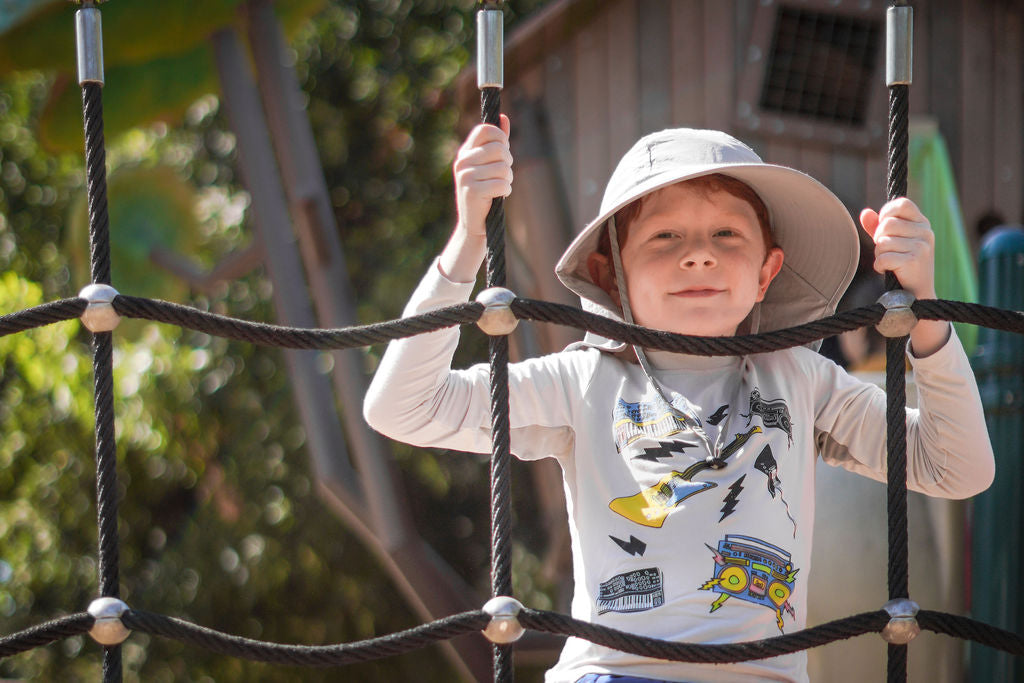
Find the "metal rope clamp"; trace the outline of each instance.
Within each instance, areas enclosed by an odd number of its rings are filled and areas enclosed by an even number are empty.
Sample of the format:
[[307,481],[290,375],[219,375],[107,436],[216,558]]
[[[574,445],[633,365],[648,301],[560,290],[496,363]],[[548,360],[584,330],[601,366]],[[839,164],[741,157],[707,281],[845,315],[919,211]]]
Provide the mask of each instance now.
[[80,290],[79,297],[89,303],[81,317],[83,323],[92,333],[108,332],[116,328],[120,322],[121,318],[112,305],[113,300],[120,294],[112,286],[103,284],[91,284]]
[[912,309],[915,298],[911,293],[901,289],[894,289],[886,292],[876,301],[884,306],[886,310],[882,318],[876,325],[878,332],[884,336],[892,338],[905,336],[909,334],[918,321],[918,319]]
[[93,6],[94,2],[87,2],[75,13],[77,64],[79,84],[92,83],[104,84],[104,71],[101,12]]
[[477,322],[478,327],[489,336],[501,336],[510,334],[517,326],[518,320],[511,309],[511,304],[517,296],[510,290],[502,287],[492,287],[483,290],[476,296],[476,302],[484,305],[484,310]]
[[89,631],[90,636],[98,643],[105,646],[115,646],[121,644],[132,632],[122,623],[121,618],[128,609],[128,605],[119,599],[111,597],[101,597],[91,602],[87,611],[95,620],[94,624]]
[[500,8],[500,1],[491,0],[477,14],[477,84],[479,89],[490,88],[503,88],[503,27],[504,15]]
[[908,598],[903,598],[888,601],[882,608],[890,615],[890,620],[881,632],[882,638],[888,643],[898,645],[905,645],[915,638],[920,632],[920,627],[916,619],[919,608],[918,604]]
[[483,611],[492,618],[482,633],[492,642],[498,644],[509,644],[518,640],[524,634],[524,629],[518,619],[518,615],[522,608],[522,604],[514,598],[505,596],[500,596],[490,599],[483,607]]

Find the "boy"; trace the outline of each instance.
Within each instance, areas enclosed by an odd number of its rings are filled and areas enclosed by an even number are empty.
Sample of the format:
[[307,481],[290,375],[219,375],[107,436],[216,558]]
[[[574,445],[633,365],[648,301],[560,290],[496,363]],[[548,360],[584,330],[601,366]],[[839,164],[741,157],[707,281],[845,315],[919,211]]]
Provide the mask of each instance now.
[[[588,333],[584,341],[556,354],[510,365],[512,450],[521,460],[554,457],[562,467],[571,533],[575,588],[571,613],[578,618],[666,640],[708,643],[755,640],[804,628],[814,502],[814,456],[884,482],[885,395],[805,347],[743,357],[695,357],[634,348]],[[778,329],[830,315],[853,275],[858,254],[857,229],[837,197],[799,171],[763,163],[752,150],[722,132],[679,129],[648,135],[627,152],[609,181],[599,216],[581,232],[555,268],[560,278],[592,312],[686,335],[722,335]],[[912,489],[944,497],[969,497],[989,486],[994,468],[978,394],[966,357],[948,322],[920,321],[912,332],[909,352],[920,394],[920,411],[908,410],[908,480]],[[481,452],[490,451],[486,365],[455,372],[449,368],[459,333],[453,329],[391,343],[368,393],[363,414],[377,430],[410,443]],[[509,194],[512,177],[505,118],[501,127],[479,126],[470,133],[454,164],[459,219],[451,239],[412,297],[406,316],[466,299],[484,256],[484,220],[491,198]],[[547,682],[806,680],[805,653],[730,665],[691,665],[638,657],[570,638]],[[876,270],[892,270],[917,298],[934,298],[931,234],[927,220],[908,199],[861,213],[861,223],[876,242]]]

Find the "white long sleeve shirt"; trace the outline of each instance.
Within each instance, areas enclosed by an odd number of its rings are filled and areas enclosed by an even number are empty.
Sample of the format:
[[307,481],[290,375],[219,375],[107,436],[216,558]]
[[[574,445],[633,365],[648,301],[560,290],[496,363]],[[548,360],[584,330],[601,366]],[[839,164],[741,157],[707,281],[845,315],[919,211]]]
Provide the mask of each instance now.
[[[726,466],[718,470],[704,465],[710,450],[699,434],[671,411],[637,365],[593,348],[581,348],[509,365],[512,452],[523,461],[551,457],[561,464],[570,526],[575,590],[571,610],[575,618],[674,642],[717,643],[755,640],[804,629],[813,526],[815,457],[878,480],[885,481],[885,394],[877,387],[857,381],[829,360],[805,348],[741,357],[708,358],[649,352],[658,379],[676,408],[695,417]],[[411,444],[486,453],[490,451],[488,367],[451,370],[459,330],[448,329],[390,343],[368,393],[363,412],[375,430]],[[912,358],[921,410],[907,410],[908,482],[911,489],[937,496],[962,499],[980,492],[992,482],[994,465],[977,388],[964,351],[954,334],[945,346],[925,359]],[[805,653],[728,665],[693,665],[639,657],[571,638],[546,679],[549,683],[570,683],[586,673],[617,673],[672,681],[807,680]],[[465,301],[473,285],[449,282],[432,266],[405,309],[406,316]]]

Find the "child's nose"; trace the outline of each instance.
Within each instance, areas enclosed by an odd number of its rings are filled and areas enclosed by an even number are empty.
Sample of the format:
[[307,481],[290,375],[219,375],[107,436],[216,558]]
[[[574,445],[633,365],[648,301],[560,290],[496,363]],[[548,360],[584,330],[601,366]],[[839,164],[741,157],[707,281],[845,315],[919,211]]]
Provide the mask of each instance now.
[[682,256],[680,260],[680,267],[687,269],[691,269],[699,267],[712,267],[716,265],[717,261],[711,249],[705,244],[696,244],[691,246]]

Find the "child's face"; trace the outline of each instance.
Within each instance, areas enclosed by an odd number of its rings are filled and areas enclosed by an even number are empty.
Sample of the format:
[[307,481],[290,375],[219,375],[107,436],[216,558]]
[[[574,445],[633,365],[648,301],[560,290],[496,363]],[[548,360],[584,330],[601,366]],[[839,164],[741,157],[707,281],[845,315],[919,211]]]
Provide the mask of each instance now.
[[622,251],[622,262],[635,323],[647,327],[691,335],[712,336],[732,336],[755,304],[762,300],[769,284],[781,268],[783,255],[778,247],[768,250],[755,212],[749,203],[727,192],[695,189],[682,183],[659,190],[646,198],[639,214],[630,226]]

